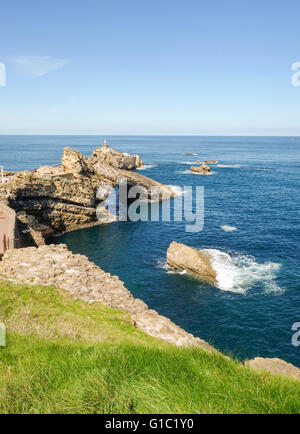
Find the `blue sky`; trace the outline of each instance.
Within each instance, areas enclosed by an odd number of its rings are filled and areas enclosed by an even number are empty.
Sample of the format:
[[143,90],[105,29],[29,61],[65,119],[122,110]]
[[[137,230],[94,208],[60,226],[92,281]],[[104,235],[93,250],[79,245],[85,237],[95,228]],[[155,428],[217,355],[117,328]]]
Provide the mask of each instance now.
[[238,0],[180,0],[86,0],[18,1],[2,2],[0,13],[0,61],[6,65],[6,87],[0,87],[0,134],[138,134],[261,135],[300,135],[300,87],[292,87],[292,64],[300,61],[300,2],[296,0]]

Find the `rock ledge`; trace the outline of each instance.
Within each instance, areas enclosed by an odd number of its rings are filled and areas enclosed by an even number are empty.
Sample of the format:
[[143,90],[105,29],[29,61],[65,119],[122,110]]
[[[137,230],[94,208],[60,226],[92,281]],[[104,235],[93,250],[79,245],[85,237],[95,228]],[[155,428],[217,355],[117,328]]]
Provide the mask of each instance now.
[[0,264],[0,275],[17,283],[36,284],[46,286],[52,285],[67,290],[74,298],[78,298],[88,302],[99,302],[110,307],[129,313],[136,327],[153,337],[158,338],[168,343],[178,346],[197,346],[209,351],[214,350],[209,344],[187,332],[165,317],[150,309],[143,301],[134,298],[117,276],[107,273],[90,261],[84,255],[74,254],[61,244],[10,250],[6,252]]

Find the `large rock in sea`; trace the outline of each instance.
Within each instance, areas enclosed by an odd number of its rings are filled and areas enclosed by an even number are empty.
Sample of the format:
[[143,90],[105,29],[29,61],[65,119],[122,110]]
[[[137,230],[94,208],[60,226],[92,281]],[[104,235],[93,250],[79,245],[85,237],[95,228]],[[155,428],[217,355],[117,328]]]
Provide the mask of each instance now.
[[198,173],[204,175],[208,175],[211,170],[212,169],[208,166],[204,164],[200,166],[192,166],[190,170],[193,172]]
[[167,261],[170,266],[180,271],[184,271],[184,270],[198,278],[207,282],[215,286],[217,279],[216,271],[213,268],[211,264],[211,258],[208,252],[202,251],[197,250],[188,246],[184,244],[178,243],[173,241],[170,245],[167,251]]

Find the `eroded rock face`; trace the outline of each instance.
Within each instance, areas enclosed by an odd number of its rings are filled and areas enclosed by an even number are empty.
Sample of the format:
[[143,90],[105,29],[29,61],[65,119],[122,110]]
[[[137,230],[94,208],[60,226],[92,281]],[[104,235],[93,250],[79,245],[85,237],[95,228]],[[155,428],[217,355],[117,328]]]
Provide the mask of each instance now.
[[280,359],[276,358],[264,358],[258,357],[245,363],[246,365],[253,369],[260,371],[264,371],[269,372],[273,374],[281,375],[291,377],[300,380],[300,369]]
[[[25,245],[39,245],[44,243],[43,238],[56,234],[95,224],[102,223],[98,219],[96,212],[98,204],[101,200],[106,200],[105,191],[109,192],[104,186],[101,198],[97,197],[98,188],[104,184],[101,179],[91,176],[74,175],[71,173],[66,174],[62,173],[52,175],[48,169],[43,169],[34,173],[26,171],[18,173],[9,182],[0,185],[0,201],[8,205],[16,211],[20,227],[20,231]],[[108,221],[106,215],[104,223]]]
[[169,247],[167,251],[167,261],[170,266],[180,271],[184,271],[184,270],[198,278],[207,282],[213,285],[215,285],[217,281],[217,277],[216,273],[211,264],[211,257],[207,252],[194,249],[184,244],[172,242]]
[[63,172],[66,173],[72,173],[74,176],[87,174],[88,169],[87,165],[84,160],[82,155],[79,151],[66,147],[63,154],[62,159],[62,164]]
[[96,148],[93,152],[92,157],[89,158],[89,163],[92,168],[94,164],[99,163],[103,164],[104,163],[109,165],[117,169],[132,170],[142,166],[143,164],[138,155],[134,154],[135,155],[128,155],[109,147],[105,142],[101,148]]
[[130,188],[134,186],[139,186],[146,200],[163,200],[174,196],[174,193],[170,187],[162,184],[150,178],[144,176],[132,170],[143,166],[143,164],[138,155],[134,154],[129,156],[113,149],[104,144],[102,148],[96,148],[91,156],[86,161],[90,172],[92,172],[100,178],[111,184],[115,187],[125,180]]
[[[43,244],[43,237],[88,226],[115,221],[116,217],[108,213],[103,206],[97,210],[100,203],[106,200],[110,193],[112,188],[117,186],[125,179],[128,183],[128,187],[139,185],[143,190],[147,200],[160,200],[175,196],[170,188],[131,170],[139,167],[143,164],[138,155],[127,155],[108,147],[105,143],[102,148],[96,148],[91,157],[86,158],[79,152],[68,147],[64,149],[61,166],[43,166],[33,172],[25,171],[14,174],[5,184],[0,184],[0,201],[9,206],[22,216],[19,220],[22,233],[26,239],[26,246],[31,241],[33,245]],[[32,217],[36,218],[34,224],[29,224],[33,222]]]
[[178,346],[198,346],[211,352],[212,348],[204,341],[188,333],[169,320],[148,307],[143,301],[134,298],[121,281],[117,277],[105,272],[82,255],[74,254],[68,250],[65,245],[45,245],[38,248],[30,247],[25,249],[11,250],[6,252],[0,264],[0,274],[19,283],[36,284],[46,286],[52,285],[66,290],[74,297],[89,302],[99,302],[110,307],[124,311],[130,314],[135,325],[139,329],[154,337]]
[[204,164],[200,166],[192,166],[190,170],[192,171],[190,172],[194,172],[199,173],[204,175],[208,175],[211,170],[212,169],[208,166]]

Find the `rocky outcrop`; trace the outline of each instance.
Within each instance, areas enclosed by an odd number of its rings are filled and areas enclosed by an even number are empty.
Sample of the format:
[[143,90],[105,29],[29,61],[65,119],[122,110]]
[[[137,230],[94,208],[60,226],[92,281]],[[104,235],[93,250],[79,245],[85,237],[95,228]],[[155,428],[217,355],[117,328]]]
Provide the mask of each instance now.
[[54,166],[43,166],[33,172],[25,171],[13,174],[5,184],[0,184],[0,202],[9,206],[16,211],[20,227],[24,245],[39,245],[44,243],[44,238],[53,235],[93,225],[115,221],[116,217],[110,214],[101,203],[106,199],[113,189],[126,179],[129,187],[138,185],[144,193],[146,200],[161,200],[174,196],[171,188],[149,178],[145,177],[133,171],[143,164],[138,155],[127,155],[108,147],[106,143],[100,148],[96,148],[92,155],[86,158],[79,152],[68,147],[63,150],[62,165]]
[[170,187],[162,184],[154,180],[144,176],[132,170],[141,167],[143,164],[138,155],[135,154],[130,156],[124,154],[111,148],[110,149],[105,143],[102,148],[96,148],[91,156],[86,161],[90,171],[103,180],[115,187],[126,181],[129,188],[136,186],[140,188],[141,193],[145,199],[150,201],[163,200],[174,196],[174,193]]
[[87,164],[86,163],[83,158],[82,154],[78,151],[72,149],[68,147],[66,147],[63,154],[62,159],[62,168],[64,173],[70,173],[74,175],[74,176],[87,174],[88,170]]
[[131,170],[139,168],[143,166],[143,162],[142,161],[137,154],[129,155],[123,153],[112,148],[108,147],[105,141],[104,144],[101,148],[96,148],[93,152],[92,157],[88,159],[90,166],[93,168],[94,165],[99,163],[102,164],[106,164],[111,166],[117,169]]
[[143,301],[134,298],[121,281],[117,277],[105,272],[82,255],[74,254],[68,250],[65,245],[45,245],[38,248],[30,247],[25,249],[11,250],[7,252],[0,263],[0,274],[6,278],[19,283],[36,284],[46,286],[53,285],[69,292],[74,298],[78,298],[90,303],[99,302],[110,307],[121,310],[130,314],[135,325],[139,329],[154,337],[178,346],[197,346],[210,351],[213,349],[204,341],[188,333],[169,320],[148,307]]
[[188,152],[184,154],[188,156],[194,156],[198,154]]
[[211,170],[212,169],[208,166],[204,164],[200,166],[192,166],[190,170],[192,171],[190,172],[198,173],[204,175],[208,175]]
[[184,270],[198,278],[207,282],[215,286],[217,279],[217,275],[211,264],[211,257],[207,252],[194,249],[184,244],[172,242],[169,247],[167,251],[167,263],[173,268],[180,271],[184,271]]
[[218,164],[218,161],[216,160],[205,160],[205,163],[208,164]]
[[276,358],[264,358],[258,357],[254,359],[246,362],[246,365],[253,369],[260,371],[265,371],[273,374],[285,376],[300,380],[300,369],[280,359]]

